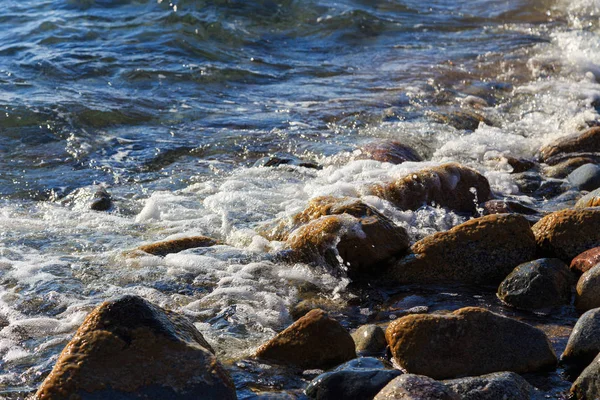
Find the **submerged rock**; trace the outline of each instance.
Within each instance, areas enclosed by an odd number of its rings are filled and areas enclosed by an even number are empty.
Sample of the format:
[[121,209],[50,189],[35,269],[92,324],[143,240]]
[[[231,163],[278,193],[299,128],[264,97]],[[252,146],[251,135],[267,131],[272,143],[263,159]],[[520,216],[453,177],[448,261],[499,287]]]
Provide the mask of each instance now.
[[424,161],[414,149],[397,141],[381,141],[369,143],[360,148],[360,154],[355,159],[372,159],[382,162],[386,162],[394,164],[400,164],[407,161],[416,162]]
[[332,371],[320,375],[311,382],[306,388],[305,393],[309,398],[319,400],[335,400],[339,399],[350,400],[360,400],[372,398],[393,379],[403,373],[396,369],[386,369],[384,364],[379,359],[368,357],[356,359],[348,362],[338,367]]
[[586,311],[595,308],[600,307],[600,265],[596,265],[584,273],[579,279],[576,286],[576,291],[575,306],[580,311]]
[[517,266],[505,279],[500,285],[497,294],[499,299],[511,306],[519,309],[532,310],[560,305],[569,304],[571,297],[571,288],[574,282],[574,277],[565,263],[558,259],[545,258],[532,261]]
[[480,376],[460,378],[452,380],[442,381],[446,386],[459,395],[461,400],[531,400],[536,394],[536,389],[521,376],[513,372],[500,372]]
[[312,221],[293,232],[289,237],[286,244],[290,250],[288,256],[292,261],[321,264],[327,264],[337,267],[341,263],[352,279],[357,279],[363,276],[378,274],[384,263],[393,257],[405,253],[409,246],[409,237],[405,230],[381,215],[374,215],[367,217],[357,218],[348,214],[326,216]]
[[565,349],[561,357],[561,363],[565,368],[569,374],[577,376],[583,369],[587,367],[600,352],[600,318],[600,308],[595,308],[586,312],[580,317],[572,331]]
[[311,311],[259,348],[256,353],[256,358],[278,363],[292,365],[304,369],[321,368],[325,369],[340,364],[356,357],[354,342],[348,332],[335,320],[328,317],[324,311],[317,309]]
[[455,282],[475,284],[498,284],[518,265],[535,258],[536,246],[528,221],[524,217],[513,214],[496,214],[470,220],[453,228],[446,232],[438,232],[419,241],[411,247],[412,253],[391,266],[385,276],[389,280],[400,283],[412,283]]
[[473,131],[477,129],[482,122],[489,126],[495,126],[488,118],[481,114],[473,111],[462,110],[460,111],[454,111],[450,113],[431,113],[431,115],[436,121],[450,125],[457,129]]
[[583,132],[564,138],[562,138],[547,146],[541,149],[541,159],[545,162],[551,161],[551,158],[571,153],[600,152],[600,127],[593,127]]
[[439,315],[411,315],[394,320],[386,330],[386,337],[395,361],[410,373],[421,374],[437,379],[444,379],[465,376],[476,376],[493,372],[510,371],[519,373],[539,371],[554,368],[557,360],[549,340],[542,331],[522,322],[502,316],[481,308],[466,307],[449,314]]
[[599,353],[587,367],[586,367],[573,384],[570,390],[572,396],[578,400],[585,400],[600,399],[600,355]]
[[584,196],[578,200],[574,208],[579,209],[591,207],[600,207],[600,188],[595,190],[594,190]]
[[217,240],[203,236],[196,236],[192,237],[189,237],[169,240],[141,246],[137,249],[146,253],[158,256],[166,256],[167,254],[180,252],[188,249],[202,247],[209,247],[219,243]]
[[256,167],[278,167],[282,165],[288,165],[321,170],[322,166],[316,163],[310,161],[306,161],[292,155],[286,154],[280,154],[278,155],[264,157],[256,161],[253,166]]
[[373,185],[369,190],[371,194],[384,198],[403,210],[415,210],[426,205],[436,205],[462,212],[477,213],[477,205],[492,198],[489,183],[485,177],[473,169],[454,163],[449,163],[438,166],[417,171],[390,183]]
[[581,190],[591,191],[600,187],[600,166],[592,163],[588,163],[581,166],[576,169],[567,176],[568,182],[574,187]]
[[387,345],[384,330],[379,326],[370,324],[372,325],[364,325],[360,327],[354,332],[351,335],[355,343],[355,347],[358,354],[371,355],[376,355],[384,352]]
[[498,214],[509,213],[526,215],[535,216],[541,219],[541,214],[536,210],[524,205],[519,202],[505,199],[501,200],[489,200],[482,204],[483,214],[485,215]]
[[105,211],[109,210],[112,206],[112,200],[110,195],[105,188],[99,188],[94,194],[90,202],[90,209],[97,211]]
[[579,274],[584,273],[599,263],[600,263],[600,247],[595,247],[584,252],[575,257],[571,262],[570,267],[571,271]]
[[565,262],[570,263],[572,259],[583,252],[592,248],[600,246],[600,213],[600,209],[589,208],[576,210],[570,209],[566,209],[552,213],[544,217],[532,227],[532,228],[538,248],[544,257],[555,257],[559,258]]
[[52,371],[35,394],[40,399],[92,398],[97,399],[163,399],[167,398],[188,399],[236,399],[235,389],[229,375],[216,359],[211,348],[191,322],[179,315],[162,309],[137,296],[127,296],[103,303],[89,315],[61,354]]
[[395,378],[390,382],[375,396],[374,400],[460,400],[460,397],[444,384],[426,376],[411,374],[406,374]]

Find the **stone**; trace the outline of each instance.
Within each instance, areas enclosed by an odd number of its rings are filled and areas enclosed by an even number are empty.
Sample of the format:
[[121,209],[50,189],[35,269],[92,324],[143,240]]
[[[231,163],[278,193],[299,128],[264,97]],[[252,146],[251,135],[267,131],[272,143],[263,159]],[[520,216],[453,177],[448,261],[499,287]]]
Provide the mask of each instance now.
[[600,247],[595,247],[582,253],[577,256],[571,261],[570,268],[574,273],[580,274],[584,273],[599,263],[600,263]]
[[353,333],[351,335],[355,343],[356,353],[364,355],[374,355],[381,354],[385,351],[387,344],[384,331],[381,327],[371,324],[369,325],[364,325],[360,327]]
[[290,365],[305,369],[312,369],[319,368],[326,369],[343,363],[356,357],[354,342],[351,336],[336,320],[332,319],[322,310],[316,309],[311,311],[259,348],[256,353],[256,358],[277,363]]
[[508,213],[521,214],[526,215],[537,216],[541,214],[538,211],[534,209],[524,205],[519,202],[510,200],[502,199],[496,199],[490,200],[482,204],[482,211],[484,215]]
[[400,164],[407,161],[414,162],[424,161],[419,154],[413,149],[411,147],[401,143],[402,142],[388,140],[388,141],[371,142],[359,149],[360,153],[355,159],[372,159],[382,162],[386,162],[394,164]]
[[305,168],[321,170],[322,166],[316,163],[309,161],[302,160],[292,155],[286,154],[279,154],[277,155],[264,157],[256,161],[253,166],[256,167],[278,167],[284,165],[303,167]]
[[600,307],[600,265],[596,265],[584,273],[579,279],[576,286],[576,290],[575,305],[578,310],[582,312],[595,308]]
[[112,206],[112,200],[110,195],[105,188],[99,188],[94,194],[90,202],[90,209],[97,211],[105,211],[109,210]]
[[390,220],[379,215],[374,215],[362,218],[357,218],[348,214],[323,216],[300,227],[289,236],[286,245],[289,249],[287,256],[292,262],[301,262],[320,265],[326,264],[346,270],[349,277],[355,279],[379,274],[387,261],[396,256],[404,254],[409,249],[409,238],[405,229],[396,225]]
[[488,118],[481,114],[473,111],[462,110],[460,111],[455,111],[448,113],[432,113],[431,116],[438,122],[447,124],[457,129],[472,131],[476,130],[482,122],[489,126],[495,126]]
[[565,178],[572,172],[579,167],[585,164],[592,163],[596,163],[600,162],[600,156],[576,156],[562,160],[554,165],[545,168],[543,172],[547,176],[551,178],[561,179]]
[[597,333],[600,332],[600,308],[595,308],[586,312],[580,317],[572,331],[567,344],[560,361],[567,371],[569,375],[578,376],[580,372],[588,366],[600,352],[600,335]]
[[544,162],[548,162],[551,158],[568,153],[600,152],[600,127],[593,127],[581,133],[562,138],[547,146],[541,149],[541,158]]
[[146,253],[158,256],[165,256],[171,253],[177,253],[189,249],[203,247],[209,247],[220,243],[217,240],[203,236],[196,236],[192,237],[181,238],[158,242],[138,247],[138,249]]
[[480,376],[461,378],[443,381],[446,386],[459,395],[461,400],[497,400],[501,399],[508,400],[531,400],[537,393],[535,388],[519,375],[513,372],[499,372]]
[[387,200],[402,210],[416,210],[427,205],[435,205],[448,208],[455,211],[476,214],[478,205],[491,199],[492,195],[488,180],[475,170],[456,163],[449,163],[435,167],[427,168],[410,174],[404,177],[388,183],[372,185],[367,191],[371,194]]
[[35,397],[40,399],[90,398],[97,399],[163,399],[167,398],[188,399],[236,399],[235,387],[228,374],[215,357],[212,349],[190,321],[179,315],[162,309],[137,296],[125,296],[118,299],[105,302],[90,313],[59,357],[52,371],[42,384]]
[[305,393],[310,399],[323,400],[343,399],[346,400],[360,400],[372,398],[393,379],[403,373],[399,370],[395,369],[386,369],[385,364],[376,358],[366,357],[361,357],[346,363],[334,369],[333,371],[322,374],[315,378],[307,387]]
[[495,214],[470,220],[447,231],[433,234],[415,243],[411,248],[412,253],[390,266],[385,275],[386,280],[402,284],[415,283],[439,283],[498,284],[518,265],[535,258],[536,250],[535,241],[528,221],[522,216],[515,214]]
[[589,249],[600,246],[600,229],[598,229],[600,222],[600,209],[588,208],[586,209],[566,209],[552,213],[544,217],[532,227],[536,242],[541,255],[545,257],[556,257],[569,264],[574,257]]
[[594,190],[580,198],[577,202],[574,207],[575,209],[579,209],[593,207],[600,207],[600,188]]
[[536,163],[530,160],[525,159],[521,158],[517,158],[510,156],[504,156],[507,162],[513,169],[512,174],[524,172],[533,169],[536,165]]
[[426,376],[411,374],[405,374],[393,379],[375,396],[374,400],[460,400],[459,396],[442,383],[430,378]]
[[543,179],[538,173],[534,172],[527,171],[520,173],[516,173],[512,175],[513,182],[517,185],[518,188],[521,193],[530,194],[534,193],[540,189],[543,183]]
[[600,187],[600,166],[595,164],[588,163],[581,166],[576,169],[567,176],[568,182],[575,188],[581,190],[591,191],[596,189]]
[[575,381],[571,387],[570,391],[572,398],[579,400],[591,400],[600,398],[600,353],[593,360],[583,371]]
[[509,274],[499,286],[497,294],[498,298],[504,303],[515,308],[527,310],[533,310],[569,304],[571,297],[571,289],[575,279],[568,266],[559,259],[551,258],[544,258],[524,263],[518,266]]
[[485,309],[474,307],[466,307],[449,314],[419,314],[406,316],[393,321],[386,330],[386,338],[395,361],[399,366],[410,373],[427,375],[435,379],[446,379],[464,376],[477,376],[494,372],[509,371],[520,373],[540,371],[554,368],[557,361],[556,356],[548,339],[542,331],[522,322],[493,313]]

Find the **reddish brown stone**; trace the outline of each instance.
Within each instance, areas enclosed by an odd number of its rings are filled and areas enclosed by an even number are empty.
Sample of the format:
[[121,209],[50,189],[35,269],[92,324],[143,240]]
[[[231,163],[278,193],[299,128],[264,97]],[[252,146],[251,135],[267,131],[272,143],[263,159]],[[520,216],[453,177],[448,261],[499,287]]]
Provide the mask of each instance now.
[[571,261],[570,268],[573,272],[579,273],[583,273],[587,271],[600,262],[600,247],[596,247],[582,253],[577,256]]
[[600,127],[593,127],[581,133],[564,138],[562,138],[547,146],[541,149],[541,157],[544,162],[547,162],[550,158],[561,154],[570,153],[600,152]]
[[219,243],[218,241],[204,236],[194,236],[196,237],[191,237],[169,240],[150,244],[141,246],[138,249],[142,251],[153,255],[162,256],[172,253],[180,252],[188,249],[202,247],[209,247]]
[[394,164],[400,164],[407,161],[418,162],[423,160],[414,149],[397,141],[382,141],[380,142],[374,142],[367,144],[361,148],[361,154],[355,158],[360,159],[371,159],[383,162],[386,162]]

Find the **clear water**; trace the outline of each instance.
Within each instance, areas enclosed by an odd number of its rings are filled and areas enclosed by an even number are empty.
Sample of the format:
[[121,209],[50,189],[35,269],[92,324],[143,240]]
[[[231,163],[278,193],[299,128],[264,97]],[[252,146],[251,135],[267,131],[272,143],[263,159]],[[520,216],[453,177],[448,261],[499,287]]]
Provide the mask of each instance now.
[[[364,302],[348,280],[308,266],[276,263],[272,256],[282,245],[257,236],[257,225],[300,211],[311,197],[327,194],[361,197],[410,230],[413,239],[464,222],[464,216],[433,208],[403,213],[380,199],[363,196],[365,183],[382,181],[452,159],[485,173],[498,197],[514,197],[547,211],[572,204],[577,195],[548,200],[521,192],[508,166],[494,160],[499,155],[534,158],[542,145],[600,118],[592,102],[600,96],[600,3],[596,0],[360,1],[275,0],[237,1],[26,0],[0,3],[0,397],[21,398],[34,391],[52,367],[57,355],[90,310],[105,299],[131,292],[190,316],[230,367],[242,398],[252,398],[248,385],[267,370],[232,365],[293,320],[290,311],[304,298],[324,300],[348,328],[376,319],[378,310],[419,305],[451,308],[466,304],[483,305],[508,314],[489,293],[471,295],[467,289],[452,288],[447,298],[423,288],[384,293],[380,303]],[[359,147],[366,142],[390,137],[415,147],[428,161],[397,165],[356,159]],[[160,257],[132,257],[129,250],[155,240],[203,234],[222,240],[224,245]],[[431,115],[467,108],[473,101],[485,104],[481,110],[495,123],[469,132],[440,123]],[[287,153],[322,164],[325,169],[251,167],[258,158],[277,153]],[[520,316],[549,330],[559,351],[569,330],[551,327],[573,324],[575,317],[569,309],[544,319]],[[107,187],[116,205],[111,212],[91,212],[86,203],[98,184]],[[260,390],[302,387],[302,378],[284,374],[266,379]],[[415,304],[394,303],[408,292],[420,293]]]

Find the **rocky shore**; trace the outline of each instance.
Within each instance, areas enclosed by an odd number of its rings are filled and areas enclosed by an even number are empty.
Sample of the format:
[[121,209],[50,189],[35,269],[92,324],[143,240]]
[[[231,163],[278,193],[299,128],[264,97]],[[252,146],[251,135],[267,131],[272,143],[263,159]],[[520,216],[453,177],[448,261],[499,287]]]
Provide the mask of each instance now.
[[[161,308],[137,296],[125,296],[105,302],[90,314],[61,354],[35,396],[40,399],[221,399],[252,398],[235,376],[241,365],[261,365],[261,369],[283,369],[304,387],[287,388],[283,385],[256,385],[256,398],[369,399],[526,399],[567,396],[577,399],[600,399],[600,212],[599,203],[600,172],[590,154],[600,152],[600,128],[591,128],[540,149],[540,160],[508,160],[516,175],[535,169],[542,176],[566,176],[561,186],[532,188],[533,196],[552,198],[568,191],[578,191],[580,199],[572,209],[547,210],[494,195],[486,178],[473,168],[453,163],[429,167],[390,182],[375,182],[364,187],[364,196],[383,198],[399,210],[416,210],[422,207],[442,207],[462,214],[470,219],[446,231],[416,240],[401,226],[359,198],[316,197],[303,210],[288,220],[275,220],[256,228],[266,239],[282,243],[271,255],[276,262],[290,265],[300,263],[326,268],[351,279],[357,295],[352,306],[371,310],[372,323],[350,327],[324,304],[309,303],[295,311],[296,321],[254,351],[254,356],[246,360],[217,360],[218,344],[208,342],[188,318]],[[437,290],[438,285],[463,285],[475,298],[497,293],[495,310],[463,304],[451,310],[433,310],[404,303],[377,319],[377,303],[390,300],[380,295],[391,288],[414,288]],[[162,256],[192,248],[216,246],[220,241],[197,236],[141,246],[129,256],[147,253]],[[416,151],[398,142],[388,142],[367,147],[361,156],[396,163],[421,161]],[[581,316],[572,330],[569,325],[550,328],[542,322],[556,312]],[[262,168],[286,168],[295,163],[279,160],[262,162]],[[571,389],[560,392],[550,390],[549,381]],[[319,166],[297,163],[292,168],[315,168]]]

